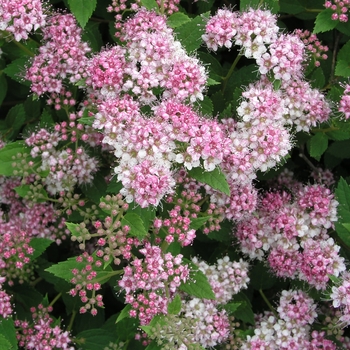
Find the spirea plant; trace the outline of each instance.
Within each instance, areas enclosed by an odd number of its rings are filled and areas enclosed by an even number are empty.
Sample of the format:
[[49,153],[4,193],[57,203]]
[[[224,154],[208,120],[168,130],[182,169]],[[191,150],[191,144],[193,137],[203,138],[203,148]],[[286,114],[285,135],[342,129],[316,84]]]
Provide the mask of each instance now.
[[0,316],[0,349],[162,350],[233,349],[350,349],[350,185],[350,25],[348,21],[349,1],[299,0],[168,0],[0,0]]

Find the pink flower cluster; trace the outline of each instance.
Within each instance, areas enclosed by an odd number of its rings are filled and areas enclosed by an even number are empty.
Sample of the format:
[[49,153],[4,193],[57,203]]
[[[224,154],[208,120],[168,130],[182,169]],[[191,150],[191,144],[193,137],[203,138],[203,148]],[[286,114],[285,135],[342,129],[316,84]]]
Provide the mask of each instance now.
[[43,29],[43,37],[44,43],[39,49],[39,54],[35,56],[31,65],[27,70],[25,78],[31,82],[31,91],[40,96],[45,93],[53,93],[60,94],[66,83],[75,83],[85,77],[84,72],[84,68],[87,61],[86,54],[91,51],[87,44],[81,40],[82,30],[77,24],[73,15],[67,14],[57,14],[49,19],[48,23]]
[[67,331],[63,331],[57,324],[53,326],[54,320],[49,313],[53,311],[51,306],[45,307],[41,304],[36,307],[32,307],[30,310],[32,314],[32,318],[33,322],[31,323],[27,321],[17,320],[14,321],[16,327],[18,327],[17,334],[17,338],[19,346],[28,349],[42,350],[55,349],[73,350],[75,348],[71,346],[72,339]]
[[91,138],[94,143],[94,138],[92,131],[84,125],[79,122],[79,116],[75,114],[70,114],[69,118],[70,122],[64,122],[55,125],[54,131],[50,132],[43,128],[32,134],[25,140],[26,144],[32,147],[31,154],[32,158],[41,157],[42,162],[38,170],[47,174],[43,181],[47,191],[52,194],[60,192],[72,191],[76,184],[90,183],[98,168],[98,164],[97,159],[90,156],[84,147],[80,146],[75,150],[68,147],[61,149],[60,146],[64,142],[68,141],[75,143],[80,139],[88,144]]
[[76,258],[77,263],[75,268],[71,270],[73,276],[70,282],[75,285],[68,293],[73,297],[77,295],[81,298],[81,302],[85,305],[80,308],[79,313],[85,313],[89,311],[94,317],[98,312],[97,307],[102,307],[104,306],[102,294],[96,294],[96,290],[97,291],[101,289],[101,285],[98,279],[99,277],[98,272],[102,265],[102,261],[94,256],[90,255],[86,252]]
[[10,32],[16,41],[27,40],[30,33],[46,25],[46,17],[42,0],[7,0],[5,1],[1,1],[0,6],[0,30]]
[[[320,92],[316,89],[311,88],[310,84],[303,80],[303,63],[306,57],[305,50],[311,51],[318,60],[319,57],[326,58],[320,54],[327,49],[313,36],[305,37],[306,33],[297,30],[295,34],[279,34],[275,16],[268,11],[256,10],[251,9],[241,14],[226,9],[219,11],[209,19],[206,28],[206,32],[202,37],[207,46],[215,51],[220,47],[225,46],[229,48],[234,44],[242,47],[242,54],[249,58],[254,58],[258,66],[262,81],[271,80],[280,80],[279,98],[284,104],[283,116],[285,120],[281,124],[295,126],[296,131],[309,131],[310,127],[327,120],[331,111],[328,103]],[[240,109],[237,114],[244,117],[247,111]],[[266,106],[271,106],[267,101]],[[248,115],[251,110],[247,109]],[[243,104],[243,108],[247,105]]]
[[332,1],[326,0],[328,1],[325,1],[324,5],[327,9],[331,9],[333,12],[332,17],[331,15],[332,20],[338,20],[341,22],[347,22],[348,20],[348,15],[347,13],[350,7],[350,1],[348,0],[330,0]]
[[167,314],[167,308],[168,304],[182,282],[186,282],[189,276],[189,269],[187,265],[182,265],[182,255],[174,256],[170,253],[163,254],[161,250],[158,246],[153,246],[146,241],[144,248],[138,250],[144,257],[144,259],[135,258],[130,264],[124,268],[124,273],[123,277],[118,283],[122,290],[126,292],[125,302],[131,305],[130,317],[139,317],[141,325],[145,325],[149,323],[155,315],[163,314]]
[[279,349],[283,350],[298,349],[303,349],[312,350],[320,348],[334,350],[336,349],[336,344],[325,338],[325,332],[311,331],[310,325],[312,324],[317,316],[316,309],[316,305],[313,300],[304,292],[300,290],[291,291],[283,290],[280,298],[279,305],[277,309],[278,315],[274,316],[270,313],[266,313],[262,315],[258,315],[253,336],[248,336],[247,341],[242,344],[241,350],[266,349]]
[[253,258],[261,259],[266,255],[270,267],[276,275],[281,277],[296,278],[306,281],[317,289],[325,289],[329,280],[329,275],[337,276],[345,270],[344,260],[339,254],[339,247],[327,233],[327,229],[331,228],[333,224],[337,219],[336,212],[337,203],[333,198],[330,190],[321,185],[310,185],[302,187],[296,191],[294,199],[285,192],[273,192],[265,194],[260,200],[259,210],[254,215],[238,223],[236,233],[242,252]]
[[350,273],[346,271],[340,276],[340,282],[333,286],[330,294],[330,298],[332,302],[333,307],[339,309],[341,313],[341,315],[338,320],[340,327],[347,327],[350,323]]
[[305,46],[305,49],[310,53],[315,65],[315,67],[319,67],[320,65],[320,59],[325,60],[328,58],[326,52],[328,52],[328,47],[321,44],[316,35],[307,30],[303,30],[297,29],[295,32],[303,42]]
[[350,85],[348,84],[346,84],[343,96],[341,98],[339,105],[338,111],[344,114],[344,116],[346,120],[350,118]]
[[4,318],[5,318],[9,317],[12,313],[13,311],[11,302],[11,298],[7,293],[6,291],[2,290],[2,285],[6,280],[6,278],[0,276],[0,316]]

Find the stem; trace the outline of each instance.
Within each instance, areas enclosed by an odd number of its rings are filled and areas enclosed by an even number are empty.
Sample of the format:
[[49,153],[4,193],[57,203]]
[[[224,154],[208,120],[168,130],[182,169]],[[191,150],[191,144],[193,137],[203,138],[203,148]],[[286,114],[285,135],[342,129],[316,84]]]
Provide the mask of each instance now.
[[277,319],[279,318],[277,313],[276,311],[271,304],[264,293],[262,289],[259,289],[259,292],[261,296],[269,308]]
[[337,49],[339,44],[340,39],[342,35],[341,33],[338,33],[335,38],[334,43],[332,59],[331,70],[330,77],[329,81],[332,82],[334,78],[335,69],[337,53]]
[[30,285],[34,287],[35,286],[44,279],[41,277],[39,277],[33,281],[29,284],[32,284]]
[[304,8],[304,9],[306,12],[319,13],[323,11],[323,9],[312,9]]
[[231,66],[227,74],[223,79],[223,86],[222,90],[223,94],[226,88],[227,84],[227,83],[235,68],[243,54],[239,53],[238,54]]
[[305,156],[304,151],[304,146],[302,146],[301,145],[300,150],[299,156],[309,165],[311,169],[317,172],[318,172],[317,166],[316,168],[309,159]]
[[75,310],[73,310],[72,313],[69,324],[67,328],[67,331],[70,332],[72,328],[76,314],[77,314],[77,311]]
[[17,46],[23,51],[27,53],[30,57],[34,57],[36,55],[25,46],[21,43],[14,40],[13,43]]
[[60,300],[61,295],[62,297],[62,292],[61,292],[57,295],[56,296],[51,302],[51,303],[48,305],[52,307],[56,302],[59,298]]

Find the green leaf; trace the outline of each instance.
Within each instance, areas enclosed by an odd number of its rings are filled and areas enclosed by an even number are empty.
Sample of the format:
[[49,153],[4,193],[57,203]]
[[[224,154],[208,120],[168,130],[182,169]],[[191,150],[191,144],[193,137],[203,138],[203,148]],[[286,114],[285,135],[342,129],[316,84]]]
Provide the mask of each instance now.
[[175,32],[178,39],[189,54],[200,47],[202,42],[201,37],[204,32],[204,24],[205,26],[204,17],[209,17],[209,13],[202,16],[198,16],[176,28]]
[[88,21],[91,17],[96,7],[97,1],[98,0],[68,0],[68,4],[71,11],[77,20],[77,21],[82,28],[84,28]]
[[335,229],[339,237],[348,248],[350,248],[350,232],[342,225],[344,224],[339,223],[335,223]]
[[134,213],[138,215],[142,220],[146,231],[148,231],[150,226],[154,219],[156,214],[156,209],[153,207],[142,208],[138,205],[131,203],[129,206],[128,212]]
[[44,188],[42,188],[38,189],[38,188],[33,189],[32,190],[30,185],[22,185],[14,188],[15,191],[20,197],[25,198],[37,203],[41,203],[46,202],[47,198],[48,198],[48,194]]
[[86,125],[92,126],[95,119],[94,117],[81,117],[83,118],[79,118],[79,123]]
[[40,118],[40,127],[42,128],[46,128],[50,127],[54,125],[54,121],[52,116],[47,110],[43,110],[43,111]]
[[151,10],[155,9],[157,10],[159,9],[158,5],[155,0],[141,0],[142,7],[143,5],[147,10]]
[[323,71],[321,67],[317,67],[319,68],[315,68],[312,74],[308,77],[310,80],[311,86],[314,88],[322,89],[324,87],[325,83],[325,77]]
[[327,136],[324,133],[320,132],[316,134],[310,139],[310,155],[314,158],[318,160],[320,160],[321,155],[325,152],[328,146],[328,140]]
[[85,196],[93,201],[94,203],[99,204],[100,202],[100,198],[106,195],[107,191],[107,185],[104,176],[99,172],[95,174],[95,175],[92,183],[85,185],[87,186],[82,186],[81,189]]
[[14,170],[13,163],[16,162],[16,156],[19,154],[23,155],[27,155],[31,152],[28,150],[30,149],[25,146],[23,141],[15,141],[17,142],[10,143],[1,149],[0,150],[0,175],[11,176],[13,175]]
[[344,227],[350,232],[350,223],[344,223],[342,224],[343,226]]
[[336,131],[331,131],[327,132],[327,135],[329,139],[334,140],[341,141],[345,140],[350,139],[350,133],[349,131],[341,130],[334,130]]
[[32,238],[29,244],[33,249],[34,247],[34,252],[30,257],[31,260],[33,260],[39,257],[53,242],[53,241],[47,238],[35,237],[33,238]]
[[333,11],[334,10],[329,9],[325,9],[317,15],[315,22],[315,26],[313,32],[314,34],[325,32],[331,30],[335,28],[337,24],[337,21],[332,20],[331,15],[332,17]]
[[242,302],[234,302],[226,304],[223,306],[223,310],[224,309],[230,314],[234,313],[237,309],[241,306]]
[[335,191],[336,198],[339,203],[339,206],[350,212],[350,187],[343,177],[341,177],[338,183],[337,187]]
[[350,41],[348,41],[339,51],[337,57],[337,62],[335,71],[335,75],[341,76],[344,77],[349,77],[350,75],[350,59],[349,61],[350,53]]
[[13,348],[11,345],[11,344],[4,335],[0,334],[0,350],[9,350]]
[[280,7],[279,0],[264,0],[263,5],[265,7],[269,10],[274,14],[276,14],[280,11]]
[[135,213],[128,213],[122,218],[121,222],[121,226],[125,226],[125,225],[129,226],[130,230],[128,234],[132,236],[137,238],[142,239],[147,235],[147,232],[140,216]]
[[24,106],[23,104],[18,104],[16,105],[10,109],[6,116],[5,121],[5,122],[7,126],[11,132],[11,136],[8,136],[9,138],[15,135],[22,127],[25,121],[26,117]]
[[[100,51],[101,47],[103,46],[103,42],[101,34],[101,32],[99,29],[100,22],[88,22],[85,28],[84,27],[84,32],[82,36],[82,40],[86,42],[87,42],[94,52],[96,52]],[[79,121],[80,123],[80,118]]]
[[26,86],[30,86],[31,85],[30,81],[29,81],[24,78],[26,69],[26,67],[28,64],[28,57],[25,56],[14,60],[9,64],[6,67],[3,71],[5,74],[15,81],[21,84]]
[[203,299],[215,299],[215,295],[209,282],[205,274],[199,270],[197,266],[187,259],[182,260],[187,263],[191,268],[190,278],[186,283],[182,283],[179,288],[182,291],[190,295]]
[[344,178],[340,178],[337,187],[335,191],[336,199],[339,203],[337,210],[338,212],[338,221],[335,225],[336,232],[343,242],[350,248],[350,233],[348,229],[350,226],[350,187]]
[[193,218],[191,219],[190,228],[196,230],[203,226],[211,217],[212,216],[203,216],[205,217],[201,217]]
[[228,183],[225,176],[217,166],[213,171],[209,172],[205,171],[201,168],[194,168],[188,171],[189,175],[200,182],[207,184],[212,187],[212,188],[222,192],[228,195],[230,195],[230,191]]
[[168,305],[168,306],[167,310],[169,314],[176,315],[180,313],[182,305],[180,296],[177,293],[175,297]]
[[191,19],[185,14],[181,12],[176,12],[169,16],[167,20],[167,25],[172,28],[176,28],[190,21]]
[[156,340],[153,340],[146,348],[145,350],[161,350],[163,349],[162,345],[158,345]]
[[6,96],[7,92],[7,82],[6,78],[4,74],[0,73],[0,105],[1,105]]
[[17,345],[16,330],[14,324],[14,322],[12,318],[1,318],[0,323],[0,335],[4,337],[5,337],[9,344],[8,348],[6,350],[18,349]]
[[122,183],[120,181],[118,182],[116,181],[116,177],[113,177],[109,184],[107,186],[107,193],[116,194],[118,194],[123,187]]
[[79,346],[79,349],[84,350],[92,350],[108,348],[109,343],[114,343],[117,339],[117,335],[110,332],[104,329],[89,329],[79,333],[75,336],[76,342]]
[[[199,101],[200,111],[201,114],[205,116],[212,116],[214,107],[213,104],[213,103],[209,97],[205,95],[203,101]],[[220,84],[219,82],[218,84]]]
[[124,319],[125,318],[129,318],[130,316],[129,312],[131,309],[131,305],[129,304],[125,306],[118,316],[115,323],[117,323]]

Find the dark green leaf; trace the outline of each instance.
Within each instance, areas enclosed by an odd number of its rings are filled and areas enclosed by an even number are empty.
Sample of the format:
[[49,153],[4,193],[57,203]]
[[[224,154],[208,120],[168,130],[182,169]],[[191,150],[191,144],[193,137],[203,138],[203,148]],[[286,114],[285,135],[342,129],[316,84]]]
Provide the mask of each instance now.
[[5,336],[6,335],[0,334],[0,350],[9,350],[14,348],[11,345],[11,344]]
[[106,195],[107,191],[107,185],[104,176],[100,173],[96,173],[95,175],[92,183],[85,185],[87,186],[82,186],[82,191],[85,195],[87,198],[91,199],[94,203],[99,204],[100,202],[100,198]]
[[256,290],[264,289],[268,289],[274,286],[278,281],[278,279],[272,275],[269,271],[269,269],[262,263],[260,262],[255,265],[250,273],[250,285]]
[[25,116],[25,112],[24,105],[22,104],[18,104],[11,108],[7,114],[5,121],[7,126],[14,131],[16,131],[20,130],[24,123],[26,118]]
[[260,4],[260,0],[241,0],[240,3],[240,10],[242,11],[246,11],[250,9],[248,8],[252,8],[256,9],[258,8]]
[[350,75],[350,63],[349,59],[350,55],[350,41],[348,41],[339,51],[339,52],[337,56],[337,62],[335,72],[336,75],[344,77],[349,77]]
[[104,329],[88,329],[76,335],[75,339],[78,345],[79,343],[79,349],[84,350],[90,350],[103,349],[108,346],[110,342],[114,343],[117,339],[117,335],[110,332]]
[[182,305],[180,296],[177,293],[176,295],[172,301],[168,304],[168,310],[167,310],[169,314],[171,314],[176,315],[180,313]]
[[325,77],[323,71],[321,67],[317,67],[313,72],[310,77],[308,77],[310,81],[312,87],[315,88],[321,89],[324,87],[325,83]]
[[179,288],[182,291],[190,295],[203,299],[215,299],[215,295],[210,284],[209,283],[207,277],[199,270],[197,266],[187,259],[182,260],[187,263],[191,268],[190,278],[186,283],[182,283]]
[[35,237],[33,238],[32,238],[29,244],[34,250],[33,254],[30,256],[31,260],[33,260],[39,257],[53,242],[53,241],[47,238]]
[[334,156],[338,158],[343,158],[347,159],[350,158],[350,140],[346,140],[342,141],[336,141],[328,147],[327,151],[325,151],[329,154]]
[[280,11],[286,13],[294,15],[302,12],[306,9],[305,8],[299,0],[280,0]]
[[189,175],[200,182],[207,184],[212,187],[212,188],[222,192],[228,195],[230,195],[230,190],[225,176],[217,166],[214,170],[209,172],[205,171],[201,168],[194,168],[188,171]]
[[130,230],[128,234],[131,236],[136,237],[140,239],[143,239],[147,234],[147,232],[140,216],[135,213],[128,213],[122,218],[121,222],[121,226],[125,226],[125,225],[129,226]]
[[350,139],[350,133],[349,131],[341,130],[334,130],[336,131],[331,131],[327,132],[327,135],[329,139],[334,140],[341,141],[345,140]]
[[[204,33],[204,19],[202,16],[198,16],[176,28],[177,39],[178,39],[189,54],[200,47],[202,42],[201,37]],[[209,16],[209,12],[205,15]]]
[[337,21],[332,20],[331,15],[332,17],[333,11],[334,10],[329,9],[325,9],[317,15],[315,22],[315,26],[313,31],[315,34],[325,32],[331,30],[335,28],[337,24]]
[[146,231],[148,231],[150,226],[154,219],[156,214],[156,211],[154,207],[141,208],[139,205],[136,205],[132,203],[129,206],[128,212],[134,213],[138,215],[142,220]]
[[103,42],[101,34],[101,32],[99,29],[100,22],[88,22],[84,29],[84,33],[82,36],[82,40],[88,43],[92,50],[96,52],[100,51],[101,47],[103,46]]
[[84,28],[88,21],[91,17],[96,7],[97,1],[98,0],[68,0],[68,4],[71,11],[74,15],[77,20],[77,21],[82,28]]
[[28,155],[30,152],[29,148],[25,147],[23,141],[15,141],[17,142],[10,143],[1,149],[0,150],[0,175],[11,176],[12,176],[15,168],[13,167],[13,163],[16,162],[17,156],[19,154],[23,156],[24,155]]
[[12,79],[17,82],[26,86],[30,86],[31,84],[29,81],[24,78],[25,74],[26,67],[28,64],[28,57],[22,57],[12,61],[11,63],[7,65],[3,72]]
[[7,92],[7,82],[6,78],[4,74],[0,73],[0,105],[1,105],[3,101],[6,96]]
[[241,305],[243,303],[239,302],[234,302],[226,304],[223,306],[223,310],[224,309],[230,314],[234,313]]
[[327,136],[324,133],[320,132],[316,134],[310,139],[310,155],[314,158],[318,160],[319,160],[321,156],[326,150],[328,146],[328,140]]

